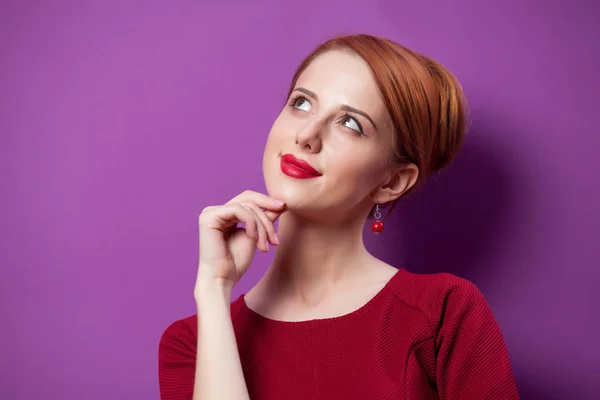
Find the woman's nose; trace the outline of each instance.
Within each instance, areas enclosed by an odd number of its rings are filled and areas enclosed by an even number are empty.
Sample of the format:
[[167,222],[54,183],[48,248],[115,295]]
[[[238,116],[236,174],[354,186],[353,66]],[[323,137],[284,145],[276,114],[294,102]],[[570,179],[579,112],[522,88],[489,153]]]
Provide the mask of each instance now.
[[313,123],[308,126],[303,127],[296,135],[295,139],[295,143],[298,148],[302,151],[313,153],[317,153],[321,150],[322,144],[322,133],[321,131],[323,128],[321,123]]

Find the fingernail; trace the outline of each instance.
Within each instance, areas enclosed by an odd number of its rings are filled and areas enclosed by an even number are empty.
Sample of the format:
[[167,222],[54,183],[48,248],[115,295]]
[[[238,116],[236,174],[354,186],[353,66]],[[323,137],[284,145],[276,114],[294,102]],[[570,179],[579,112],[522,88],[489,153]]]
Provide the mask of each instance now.
[[280,241],[278,237],[277,233],[274,233],[275,241],[277,245],[278,243],[279,245]]
[[279,200],[275,200],[274,203],[279,206],[282,206],[286,203],[284,202]]

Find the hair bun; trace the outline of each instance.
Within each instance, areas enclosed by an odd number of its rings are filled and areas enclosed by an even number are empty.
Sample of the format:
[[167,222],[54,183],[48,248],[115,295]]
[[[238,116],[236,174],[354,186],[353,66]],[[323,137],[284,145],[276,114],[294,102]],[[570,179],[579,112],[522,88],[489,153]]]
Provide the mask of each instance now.
[[438,122],[433,139],[433,144],[428,167],[429,172],[436,172],[441,170],[447,166],[455,157],[463,142],[466,131],[466,117],[467,103],[461,86],[456,77],[434,60],[430,59],[425,60],[427,68],[435,82],[439,92],[439,107]]

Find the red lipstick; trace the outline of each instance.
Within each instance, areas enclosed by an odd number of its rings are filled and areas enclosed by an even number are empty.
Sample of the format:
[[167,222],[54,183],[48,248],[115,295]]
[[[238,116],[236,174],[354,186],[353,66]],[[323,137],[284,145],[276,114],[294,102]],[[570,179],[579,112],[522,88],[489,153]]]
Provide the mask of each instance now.
[[291,177],[299,179],[306,179],[315,178],[321,176],[322,174],[312,167],[310,164],[303,160],[297,158],[291,154],[284,154],[281,158],[280,166],[283,173]]

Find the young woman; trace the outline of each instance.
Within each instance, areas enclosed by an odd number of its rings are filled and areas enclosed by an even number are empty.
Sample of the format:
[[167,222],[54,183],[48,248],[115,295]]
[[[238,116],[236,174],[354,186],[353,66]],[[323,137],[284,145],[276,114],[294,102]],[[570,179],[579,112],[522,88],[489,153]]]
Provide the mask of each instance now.
[[[368,217],[374,213],[373,231],[383,231],[380,208],[392,207],[434,172],[446,167],[458,152],[465,131],[464,98],[456,78],[437,62],[386,39],[365,35],[337,37],[322,44],[300,65],[291,82],[287,103],[272,126],[263,156],[263,168],[268,194],[246,191],[222,205],[206,207],[199,216],[199,268],[194,292],[198,314],[172,323],[163,334],[159,349],[159,380],[162,400],[230,400],[386,399],[519,399],[510,362],[498,324],[479,290],[470,282],[449,274],[416,274],[387,264],[371,255],[363,246],[362,229]],[[247,270],[257,248],[264,252],[277,248],[272,265],[255,286],[230,304],[232,289]],[[279,218],[278,233],[272,224]]]

